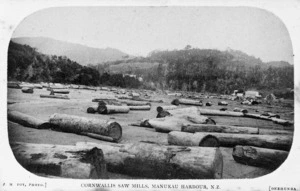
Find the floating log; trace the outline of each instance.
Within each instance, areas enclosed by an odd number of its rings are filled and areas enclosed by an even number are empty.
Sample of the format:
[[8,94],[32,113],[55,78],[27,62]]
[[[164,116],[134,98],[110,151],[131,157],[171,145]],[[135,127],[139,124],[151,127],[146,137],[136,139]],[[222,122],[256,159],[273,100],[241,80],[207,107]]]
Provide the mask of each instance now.
[[155,128],[156,131],[161,132],[165,132],[167,133],[171,131],[181,131],[182,125],[185,124],[195,123],[198,124],[203,124],[210,123],[210,119],[204,116],[194,115],[183,115],[181,116],[172,116],[168,117],[160,118],[149,119],[148,122],[151,126],[151,127]]
[[244,116],[244,113],[240,112],[223,111],[218,110],[206,109],[201,108],[200,110],[200,114],[203,115],[208,115],[223,116],[229,116],[240,117]]
[[102,105],[114,105],[121,106],[122,104],[122,103],[116,100],[97,100],[99,106]]
[[34,91],[33,88],[28,87],[24,87],[20,90],[24,93],[31,93],[31,95]]
[[143,105],[141,106],[128,106],[130,110],[150,110],[151,108],[151,106],[149,105]]
[[90,149],[82,148],[77,148],[76,146],[64,145],[38,144],[16,142],[11,144],[11,147],[16,158],[16,159],[24,168],[33,173],[38,173],[66,178],[87,179],[104,179],[108,178],[104,156],[102,150],[95,147]]
[[186,107],[188,108],[183,108],[171,110],[168,110],[169,113],[174,116],[177,115],[184,115],[188,114],[193,115],[201,115],[200,112],[199,108],[195,107]]
[[116,95],[115,97],[119,99],[131,99],[134,97],[124,94],[126,95]]
[[217,103],[219,104],[217,105],[227,106],[228,104],[229,103],[225,101],[221,101]]
[[101,119],[93,119],[82,117],[64,114],[52,114],[49,121],[53,126],[54,124],[53,129],[58,130],[65,132],[75,133],[79,134],[84,133],[92,133],[110,137],[112,137],[114,142],[118,142],[121,139],[122,135],[122,129],[120,125],[116,122],[103,120]]
[[40,98],[47,98],[62,99],[71,99],[67,96],[65,95],[44,95],[42,94],[41,93]]
[[219,140],[220,146],[229,147],[233,147],[237,145],[243,145],[254,146],[258,147],[274,149],[283,150],[289,151],[291,147],[293,138],[293,136],[289,135],[265,135],[245,134],[241,134],[221,133],[209,133],[199,132],[194,134],[201,134],[201,136],[203,136],[210,135],[215,137]]
[[24,126],[39,129],[45,129],[50,127],[49,123],[46,121],[41,120],[26,114],[16,111],[8,111],[7,116],[8,114],[8,120],[9,120],[16,123],[20,124]]
[[69,94],[70,91],[66,89],[51,89],[52,94],[53,93],[64,94]]
[[272,121],[275,123],[280,124],[286,126],[295,124],[292,122],[294,121],[292,121],[281,119],[274,117],[266,116],[259,114],[244,113],[246,114],[243,116],[247,117],[252,118],[265,120]]
[[164,179],[218,179],[222,178],[223,162],[222,154],[218,148],[210,148],[170,146],[166,146],[162,145],[145,143],[123,144],[111,144],[109,145],[101,144],[80,142],[76,144],[76,147],[81,148],[90,148],[97,147],[103,151],[105,159],[107,162],[107,170],[111,172],[119,173],[141,178]]
[[268,129],[264,129],[260,128],[259,130],[259,134],[264,135],[293,135],[293,131],[281,130]]
[[201,106],[203,105],[202,101],[197,100],[187,99],[182,98],[180,99],[174,99],[171,103],[171,104],[176,105],[180,105],[180,104],[184,105],[188,105]]
[[275,169],[279,167],[286,159],[289,153],[289,152],[285,151],[270,149],[256,147],[248,146],[242,146],[238,145],[234,147],[232,155],[234,159],[236,162],[252,166],[256,166],[271,169]]
[[215,136],[208,134],[194,133],[190,133],[175,131],[173,131],[168,134],[168,144],[172,145],[187,146],[191,146],[210,147],[219,147],[220,145],[218,138],[215,137]]
[[273,117],[271,118],[274,123],[280,124],[286,126],[293,125],[294,123],[295,122],[286,120]]
[[128,106],[124,105],[99,105],[98,108],[98,113],[103,114],[121,113],[128,113],[130,109]]
[[120,102],[128,105],[129,106],[138,106],[147,105],[151,105],[151,103],[142,101],[127,100],[120,100]]
[[20,83],[16,82],[8,82],[7,85],[8,89],[9,88],[21,89]]
[[156,110],[157,110],[158,114],[159,113],[164,110],[166,111],[167,110],[171,110],[179,108],[178,107],[174,105],[168,105],[166,106],[158,106]]
[[231,133],[248,134],[259,134],[259,128],[249,127],[241,127],[225,125],[221,125],[205,124],[184,124],[182,127],[181,131],[186,132],[194,133],[197,132],[212,132],[227,133]]
[[236,112],[248,113],[248,110],[240,108],[234,108],[233,111]]
[[87,113],[93,113],[93,114],[97,112],[98,112],[98,107],[88,107],[87,109]]

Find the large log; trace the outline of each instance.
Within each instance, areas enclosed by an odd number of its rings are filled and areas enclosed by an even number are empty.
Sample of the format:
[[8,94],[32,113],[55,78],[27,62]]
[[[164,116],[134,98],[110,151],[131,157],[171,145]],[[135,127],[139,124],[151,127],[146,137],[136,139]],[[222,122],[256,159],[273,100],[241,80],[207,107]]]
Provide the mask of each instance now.
[[[242,134],[220,133],[213,133],[201,132],[193,133],[195,134],[200,134],[196,136],[208,136],[208,135],[216,137],[219,140],[220,146],[229,147],[233,147],[237,145],[243,145],[254,146],[258,147],[274,149],[283,150],[289,151],[291,147],[292,143],[293,137],[292,135],[266,135],[246,134]],[[187,134],[184,132],[177,132],[179,133],[183,133]]]
[[143,119],[139,121],[138,122],[129,124],[129,125],[134,126],[143,127],[154,128],[149,124],[148,120],[149,122],[149,119]]
[[219,147],[220,145],[219,141],[215,136],[208,134],[194,133],[190,133],[175,131],[173,131],[168,134],[168,144],[172,145],[187,146],[191,146],[210,147]]
[[210,119],[204,116],[196,115],[182,115],[180,116],[172,116],[161,118],[159,118],[149,119],[148,122],[151,126],[151,127],[155,128],[156,131],[161,132],[165,132],[167,133],[171,131],[181,131],[182,125],[185,124],[189,124],[193,123],[198,124],[205,124],[210,123]]
[[11,147],[16,158],[16,159],[24,168],[33,173],[42,174],[61,177],[65,178],[88,179],[103,179],[108,178],[106,168],[106,164],[104,158],[102,150],[95,147],[90,149],[82,148],[77,148],[76,146],[64,145],[36,144],[16,142],[18,143],[12,143]]
[[218,148],[211,148],[168,146],[139,142],[141,143],[127,144],[110,144],[110,145],[91,143],[86,143],[82,142],[75,145],[79,148],[90,148],[97,147],[103,151],[105,159],[107,162],[107,171],[114,172],[142,178],[163,179],[218,179],[222,178],[223,164],[222,154]]
[[240,112],[223,111],[218,110],[206,109],[201,108],[200,110],[200,114],[203,115],[208,115],[223,116],[227,116],[242,117],[244,116],[244,113]]
[[192,133],[199,132],[210,132],[227,133],[231,133],[248,134],[259,134],[259,128],[249,127],[242,127],[225,125],[221,125],[205,124],[184,124],[181,130],[184,132],[188,132]]
[[282,130],[268,129],[264,129],[260,128],[259,130],[259,134],[262,135],[293,135],[293,131]]
[[42,94],[41,93],[40,98],[47,98],[62,99],[71,99],[67,96],[65,95],[44,95]]
[[176,99],[171,102],[171,104],[176,105],[180,105],[180,104],[184,105],[188,105],[201,106],[203,105],[202,101],[197,100],[187,99],[182,98],[180,99]]
[[246,114],[243,116],[247,117],[252,118],[265,120],[272,121],[275,123],[280,124],[286,126],[295,124],[293,122],[293,121],[286,120],[277,118],[278,117],[267,116],[259,114],[244,113]]
[[129,106],[138,106],[147,105],[151,105],[151,103],[143,101],[137,101],[131,100],[127,100],[123,99],[125,100],[120,100],[121,103],[126,104]]
[[69,94],[71,92],[67,89],[51,89],[51,93],[65,94]]
[[232,155],[235,161],[244,164],[252,166],[256,166],[266,168],[275,169],[279,167],[286,159],[289,153],[289,152],[285,151],[270,149],[256,147],[250,146],[242,146],[238,145],[234,147]]
[[87,113],[93,113],[93,114],[97,112],[98,111],[98,107],[88,107],[87,109]]
[[110,137],[113,138],[113,142],[117,142],[121,139],[122,135],[122,127],[116,122],[103,120],[101,119],[93,119],[82,117],[64,114],[52,114],[49,121],[53,126],[53,129],[62,131],[67,132],[80,134],[83,133],[92,133]]
[[159,113],[164,110],[166,111],[169,110],[177,109],[178,107],[174,105],[168,105],[166,106],[158,106],[157,109],[158,114]]
[[149,105],[143,105],[141,106],[128,106],[130,110],[150,110],[151,108],[151,106]]
[[169,113],[174,116],[179,115],[188,115],[186,114],[195,115],[201,115],[200,113],[200,109],[197,107],[186,107],[188,108],[183,108],[171,110],[168,110]]
[[50,127],[49,123],[46,121],[41,120],[29,115],[16,111],[8,111],[7,116],[8,114],[8,120],[18,123],[24,126],[39,129],[45,129]]
[[121,106],[122,104],[122,103],[116,100],[100,100],[98,99],[97,101],[99,106],[102,105],[116,105]]
[[33,88],[29,87],[24,87],[20,90],[24,93],[34,93],[34,92]]
[[128,106],[124,105],[99,105],[98,108],[98,113],[103,114],[121,113],[128,113],[130,109]]

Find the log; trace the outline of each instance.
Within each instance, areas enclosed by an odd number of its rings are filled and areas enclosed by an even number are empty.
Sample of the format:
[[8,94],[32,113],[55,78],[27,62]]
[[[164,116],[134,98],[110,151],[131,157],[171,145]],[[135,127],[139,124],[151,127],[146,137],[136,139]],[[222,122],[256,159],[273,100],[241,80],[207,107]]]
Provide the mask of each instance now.
[[93,114],[97,112],[98,111],[98,107],[88,107],[87,109],[87,113],[93,113]]
[[168,144],[170,145],[189,146],[211,147],[219,147],[220,145],[218,138],[215,137],[215,136],[208,134],[194,133],[190,133],[175,131],[173,131],[168,134]]
[[219,100],[218,105],[227,106],[228,104],[228,102],[224,101],[220,101]]
[[129,106],[138,106],[147,105],[151,105],[151,103],[142,101],[127,100],[120,100],[120,102],[128,105]]
[[168,105],[166,106],[158,106],[156,110],[157,110],[158,114],[159,113],[164,110],[166,111],[167,110],[171,110],[179,108],[178,107],[174,105]]
[[225,125],[221,125],[205,124],[184,124],[182,127],[181,131],[186,132],[192,133],[199,132],[210,132],[227,133],[231,133],[248,134],[259,134],[259,128],[249,127],[242,127]]
[[141,101],[152,102],[159,103],[163,103],[163,100],[149,99],[147,99],[139,97],[133,97],[132,100]]
[[42,94],[41,93],[40,98],[47,98],[62,99],[71,99],[67,96],[65,95],[44,95]]
[[233,147],[237,145],[243,145],[254,146],[258,147],[274,149],[283,150],[289,151],[291,147],[293,138],[293,136],[289,135],[266,135],[246,134],[241,134],[221,133],[209,133],[199,132],[194,134],[201,134],[201,136],[203,136],[210,135],[215,137],[219,140],[220,146],[229,147]]
[[20,90],[24,93],[34,93],[34,92],[33,88],[28,87],[24,87]]
[[275,123],[280,124],[286,126],[292,125],[295,123],[292,121],[281,119],[274,117],[266,116],[259,114],[244,113],[246,114],[243,116],[247,117],[252,118],[265,120],[272,121]]
[[132,96],[126,95],[127,94],[123,95],[116,95],[115,97],[119,99],[132,99]]
[[125,144],[101,144],[81,142],[75,145],[79,148],[90,148],[97,147],[103,151],[105,159],[107,162],[107,170],[111,172],[119,173],[141,178],[162,179],[218,179],[222,178],[223,164],[222,154],[218,148],[211,148],[168,146],[139,142],[141,143]]
[[122,103],[116,100],[100,100],[98,99],[97,101],[99,106],[102,105],[116,105],[121,106],[122,104]]
[[12,121],[13,122],[20,124],[24,126],[39,129],[45,129],[50,128],[50,124],[46,121],[41,120],[29,115],[16,111],[8,111],[7,116],[8,114],[8,120]]
[[155,130],[159,132],[163,132],[167,133],[171,131],[181,131],[182,125],[185,124],[195,123],[198,124],[205,124],[210,122],[210,121],[207,117],[203,116],[193,115],[183,115],[181,116],[172,116],[168,117],[160,118],[149,119],[148,122],[151,126],[151,127],[155,128]]
[[88,179],[104,179],[108,178],[104,156],[102,150],[95,147],[90,149],[82,148],[77,148],[76,146],[64,145],[38,144],[16,142],[11,144],[11,147],[16,158],[16,159],[24,168],[33,173],[42,174],[61,177],[65,178]]
[[248,113],[248,110],[240,108],[234,108],[233,111],[236,112]]
[[102,114],[106,114],[121,113],[128,113],[130,109],[128,106],[124,105],[118,106],[120,105],[99,105],[98,108],[98,113]]
[[253,166],[261,167],[269,169],[275,169],[279,167],[286,159],[289,153],[289,152],[285,151],[270,149],[256,147],[250,146],[244,146],[238,145],[234,147],[232,155],[233,157],[236,162],[248,165]]
[[264,135],[293,135],[293,131],[281,130],[268,129],[264,129],[260,128],[259,130],[259,134]]
[[184,115],[188,114],[193,115],[201,115],[200,113],[200,109],[196,107],[186,107],[188,108],[183,108],[171,110],[168,110],[169,113],[174,116],[177,115]]
[[151,106],[149,105],[143,105],[141,106],[128,106],[130,110],[150,110],[151,108]]
[[143,127],[154,128],[149,124],[148,120],[149,122],[149,119],[143,119],[139,121],[138,122],[129,124],[129,125],[134,126]]
[[203,105],[202,101],[197,100],[187,99],[182,98],[180,99],[174,99],[171,103],[171,104],[176,105],[182,104],[183,105],[188,105],[201,106]]
[[52,87],[51,92],[61,94],[69,94],[70,91],[66,89],[53,89]]
[[223,111],[217,110],[207,109],[203,109],[201,107],[200,111],[200,114],[203,115],[208,115],[223,116],[227,116],[242,117],[244,116],[244,113],[240,112]]
[[88,133],[92,133],[110,137],[112,137],[114,142],[118,142],[121,139],[122,135],[122,127],[116,122],[103,120],[101,119],[93,119],[82,117],[64,114],[53,114],[50,117],[49,123],[53,125],[53,129],[55,130],[59,130],[65,132],[75,133],[80,134],[85,132]]

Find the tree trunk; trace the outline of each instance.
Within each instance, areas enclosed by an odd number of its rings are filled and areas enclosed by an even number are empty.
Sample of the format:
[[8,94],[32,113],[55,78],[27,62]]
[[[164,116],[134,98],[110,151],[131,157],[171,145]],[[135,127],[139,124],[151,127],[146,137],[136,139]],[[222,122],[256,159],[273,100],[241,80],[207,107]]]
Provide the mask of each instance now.
[[172,116],[161,118],[159,118],[149,119],[148,122],[156,131],[161,132],[165,132],[167,133],[171,131],[181,131],[182,125],[185,124],[189,124],[193,123],[198,124],[204,124],[209,123],[209,119],[208,118],[204,116],[194,115],[183,115],[181,116]]
[[70,99],[68,96],[64,95],[45,95],[41,94],[40,97],[43,98],[48,98],[63,99]]
[[106,169],[106,165],[103,154],[102,150],[95,147],[87,149],[85,148],[77,148],[76,146],[64,145],[37,144],[16,142],[18,143],[12,143],[11,147],[16,158],[16,159],[24,168],[33,173],[39,173],[47,175],[56,176],[65,178],[88,179],[103,179],[108,178]]
[[[233,147],[237,145],[243,145],[254,146],[273,149],[284,150],[289,151],[291,147],[292,143],[293,136],[289,135],[265,135],[245,134],[241,134],[219,133],[210,133],[199,132],[194,134],[201,134],[198,136],[205,136],[210,135],[215,137],[219,140],[220,146],[229,147]],[[180,132],[178,133],[182,133],[184,132]]]
[[15,122],[24,126],[39,129],[44,129],[49,128],[49,123],[45,121],[38,119],[35,118],[29,115],[16,111],[8,111],[7,116],[8,114],[8,120]]
[[166,111],[167,110],[171,110],[179,108],[178,107],[174,105],[169,105],[165,106],[158,106],[157,109],[158,114],[159,113],[164,110]]
[[81,134],[82,133],[93,133],[113,138],[113,142],[117,142],[121,139],[122,135],[122,128],[117,122],[109,121],[98,119],[93,119],[82,117],[64,114],[53,114],[50,118],[49,122],[54,125],[53,129],[60,130],[66,132]]
[[149,105],[143,105],[141,106],[128,106],[130,110],[150,110],[151,108],[151,106]]
[[240,112],[223,111],[218,110],[206,109],[202,109],[201,107],[200,111],[201,115],[208,115],[223,116],[227,116],[242,117],[244,116],[244,113]]
[[91,143],[86,143],[82,142],[75,145],[79,148],[90,148],[97,147],[103,151],[105,159],[107,162],[107,171],[125,174],[136,177],[150,178],[155,179],[218,179],[222,178],[223,164],[222,154],[218,148],[181,147],[177,146],[167,146],[155,144],[143,143],[143,142],[131,144],[110,144],[110,145]]
[[120,105],[99,105],[98,108],[98,113],[103,114],[121,113],[128,113],[130,109],[128,106],[124,105],[118,106]]
[[180,105],[178,104],[187,105],[201,106],[203,105],[202,101],[189,99],[185,99],[181,98],[182,99],[176,99],[171,102],[173,105]]
[[181,132],[175,131],[173,131],[168,134],[168,144],[172,145],[187,146],[191,146],[210,147],[219,147],[220,144],[218,139],[214,136],[209,134],[191,133]]
[[61,94],[69,94],[70,91],[66,89],[51,89],[51,92]]
[[126,100],[120,100],[120,102],[128,105],[129,106],[137,106],[148,105],[152,105],[148,102],[142,101]]
[[289,153],[289,152],[285,151],[270,149],[256,147],[248,146],[242,146],[238,145],[234,147],[232,155],[235,161],[244,164],[252,166],[256,166],[265,168],[274,169],[278,168],[286,159]]
[[199,132],[212,132],[225,133],[229,133],[248,134],[259,134],[259,128],[249,127],[242,127],[225,125],[221,125],[205,124],[185,124],[187,125],[183,125],[181,130],[184,132],[188,132],[192,133]]

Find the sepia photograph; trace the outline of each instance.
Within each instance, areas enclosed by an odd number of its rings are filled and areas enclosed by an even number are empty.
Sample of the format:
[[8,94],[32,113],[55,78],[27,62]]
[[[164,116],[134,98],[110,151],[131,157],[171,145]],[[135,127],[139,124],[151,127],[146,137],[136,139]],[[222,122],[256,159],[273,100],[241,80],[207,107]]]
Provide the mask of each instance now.
[[[202,181],[258,180],[270,175],[282,167],[291,153],[295,138],[295,70],[293,42],[285,23],[274,14],[261,8],[242,6],[62,6],[42,9],[27,15],[14,28],[7,44],[7,50],[2,54],[6,59],[6,81],[4,87],[7,91],[6,111],[5,115],[8,147],[15,162],[24,171],[40,181],[9,183],[0,179],[2,190],[47,190],[56,180],[77,181],[77,190],[223,190],[220,183],[208,184]],[[300,185],[289,184],[278,187],[270,185],[264,190],[300,190]]]

